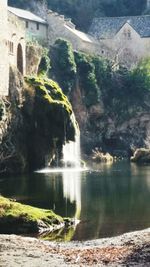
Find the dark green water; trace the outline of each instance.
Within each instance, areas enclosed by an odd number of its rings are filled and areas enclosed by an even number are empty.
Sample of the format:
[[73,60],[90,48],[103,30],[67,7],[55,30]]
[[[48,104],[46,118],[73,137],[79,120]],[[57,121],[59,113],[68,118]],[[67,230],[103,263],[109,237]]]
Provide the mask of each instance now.
[[[58,173],[36,173],[19,177],[11,177],[6,179],[2,178],[0,180],[0,192],[3,196],[14,198],[18,201],[42,208],[52,209],[57,213],[63,216],[76,217],[81,220],[76,229],[72,230],[68,239],[77,240],[87,240],[113,236],[135,230],[139,230],[150,227],[150,166],[137,166],[134,164],[130,164],[127,162],[120,162],[110,165],[99,165],[99,171],[76,172]],[[98,169],[96,165],[94,169]]]

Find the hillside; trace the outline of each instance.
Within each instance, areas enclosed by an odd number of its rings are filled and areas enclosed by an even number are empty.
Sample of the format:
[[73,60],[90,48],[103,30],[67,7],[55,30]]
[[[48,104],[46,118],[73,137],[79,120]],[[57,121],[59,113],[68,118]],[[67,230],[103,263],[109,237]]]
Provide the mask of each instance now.
[[[83,30],[87,30],[94,16],[118,16],[135,15],[139,15],[146,12],[146,6],[147,0],[135,0],[133,1],[123,0],[71,0],[47,0],[48,4],[48,8],[58,12],[72,18],[73,22],[77,25],[77,27]],[[9,5],[10,5],[22,8],[27,8],[33,10],[39,11],[38,5],[40,5],[40,9],[41,9],[41,5],[45,7],[45,0],[31,0],[30,2],[26,0],[10,0],[8,1]]]

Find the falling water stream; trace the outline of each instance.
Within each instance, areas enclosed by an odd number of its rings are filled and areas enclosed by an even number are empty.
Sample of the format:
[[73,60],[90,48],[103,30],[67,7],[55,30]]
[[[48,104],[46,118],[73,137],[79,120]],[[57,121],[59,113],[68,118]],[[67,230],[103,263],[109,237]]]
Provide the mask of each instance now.
[[66,143],[63,147],[63,157],[64,165],[66,168],[71,166],[72,167],[76,168],[80,168],[81,164],[80,146],[80,134],[77,134],[75,137],[75,142],[71,141]]
[[[65,168],[72,167],[76,169],[81,167],[81,161],[80,144],[80,131],[77,124],[76,123],[76,119],[74,113],[72,113],[71,118],[72,121],[75,126],[76,124],[75,131],[75,141],[65,141],[65,142],[63,146],[63,160]],[[66,140],[66,127],[64,124],[65,133],[64,131],[65,140]]]

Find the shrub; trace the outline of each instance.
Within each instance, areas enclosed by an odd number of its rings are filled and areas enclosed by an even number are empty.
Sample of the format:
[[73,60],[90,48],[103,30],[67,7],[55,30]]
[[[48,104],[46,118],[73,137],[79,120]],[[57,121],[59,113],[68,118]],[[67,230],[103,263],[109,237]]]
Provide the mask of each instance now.
[[134,68],[131,72],[131,76],[132,82],[135,88],[136,92],[136,94],[141,95],[142,95],[148,91],[150,91],[150,58],[148,58],[139,62],[139,63],[136,68]]
[[76,63],[81,85],[84,90],[85,99],[85,103],[88,107],[89,106],[96,104],[99,101],[100,97],[100,90],[98,86],[95,71],[95,67],[92,61],[92,57],[83,53],[76,53],[75,56]]
[[56,53],[57,66],[59,74],[59,75],[61,78],[61,83],[63,90],[66,94],[70,93],[74,83],[76,72],[76,65],[74,57],[73,49],[71,43],[63,39],[57,39],[55,43]]
[[48,55],[48,51],[49,50],[45,49],[44,48],[43,53],[38,69],[38,75],[41,76],[46,76],[46,75],[50,69],[50,59]]

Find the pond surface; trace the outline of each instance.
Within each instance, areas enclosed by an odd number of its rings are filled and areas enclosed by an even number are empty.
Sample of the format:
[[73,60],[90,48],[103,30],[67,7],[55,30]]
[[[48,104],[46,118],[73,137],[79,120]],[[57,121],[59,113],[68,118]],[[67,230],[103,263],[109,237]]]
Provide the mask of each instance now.
[[[69,233],[65,233],[66,237],[65,240],[89,240],[98,238],[115,236],[127,232],[135,230],[139,230],[150,227],[150,166],[139,166],[125,162],[115,162],[117,163],[94,166],[92,171],[78,172],[80,171],[71,171],[60,173],[35,173],[18,177],[0,178],[0,193],[4,196],[14,198],[18,201],[38,207],[48,209],[52,209],[57,213],[66,217],[74,217],[82,221],[75,228],[70,230]],[[55,233],[55,239],[58,239],[59,234],[62,235],[62,233]],[[53,239],[51,236],[46,239]]]

